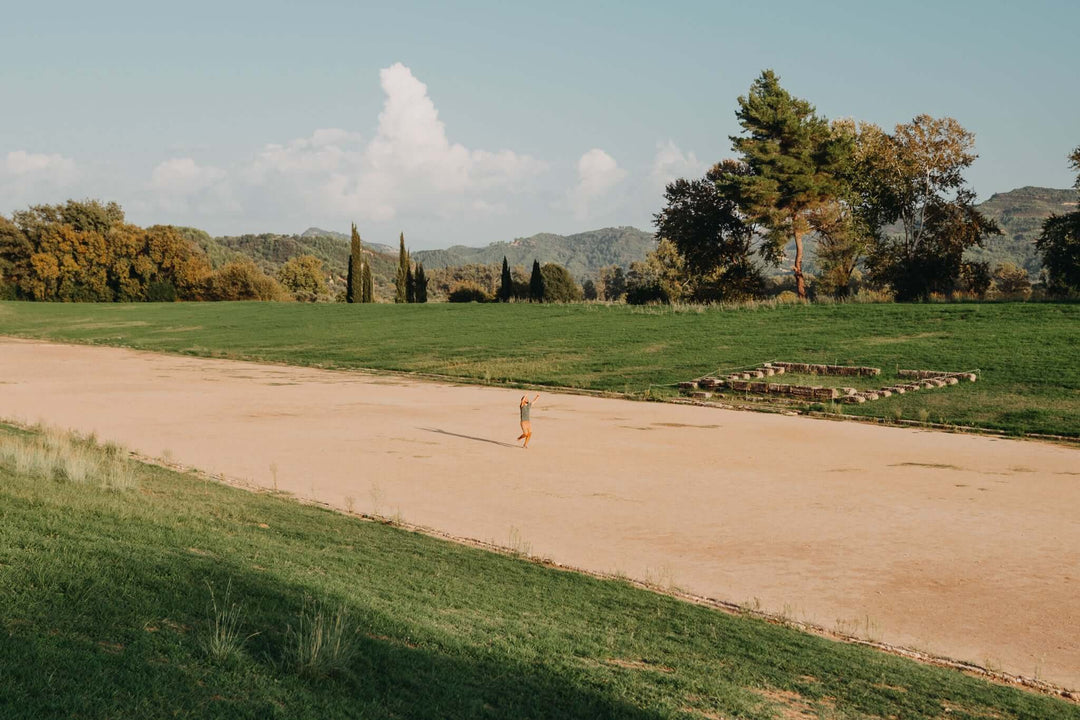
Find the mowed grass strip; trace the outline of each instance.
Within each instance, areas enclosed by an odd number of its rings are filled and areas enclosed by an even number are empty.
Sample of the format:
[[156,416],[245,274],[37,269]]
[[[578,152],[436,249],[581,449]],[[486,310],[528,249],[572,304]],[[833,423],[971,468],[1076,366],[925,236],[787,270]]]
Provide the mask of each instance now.
[[[942,304],[837,304],[764,306],[742,309],[664,308],[592,305],[380,305],[241,303],[104,304],[0,303],[0,334],[118,345],[159,351],[338,368],[366,368],[446,374],[470,381],[551,385],[661,396],[673,394],[670,385],[712,372],[776,360],[876,366],[892,377],[897,368],[980,372],[980,382],[894,397],[843,409],[860,415],[976,426],[1009,432],[1080,436],[1080,304],[1020,303]],[[826,378],[820,384],[844,384],[841,378]]]
[[[41,439],[0,425],[0,717],[279,718],[739,718],[750,720],[784,717],[873,718],[1080,718],[1080,706],[851,645],[841,644],[747,617],[734,616],[637,589],[621,582],[599,580],[369,522],[265,494],[255,494],[130,461],[126,483],[111,482],[105,470],[119,463],[113,450],[96,465],[103,470],[86,482],[72,482],[63,471],[62,451],[51,452],[54,465],[17,473],[15,466]],[[87,450],[82,439],[69,447]]]

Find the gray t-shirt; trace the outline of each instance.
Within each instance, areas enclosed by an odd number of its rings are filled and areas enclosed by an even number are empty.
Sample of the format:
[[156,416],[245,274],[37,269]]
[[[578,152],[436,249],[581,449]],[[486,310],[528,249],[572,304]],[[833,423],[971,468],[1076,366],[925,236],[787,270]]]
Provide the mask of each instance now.
[[530,416],[531,402],[527,401],[520,406],[520,421],[530,421]]

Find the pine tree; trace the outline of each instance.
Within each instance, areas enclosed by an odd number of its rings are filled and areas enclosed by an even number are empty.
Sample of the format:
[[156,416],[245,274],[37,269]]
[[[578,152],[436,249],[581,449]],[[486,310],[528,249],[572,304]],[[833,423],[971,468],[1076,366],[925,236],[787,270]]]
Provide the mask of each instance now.
[[351,243],[346,286],[346,299],[347,303],[362,302],[362,274],[363,260],[362,243],[354,222],[351,231]]
[[736,115],[745,135],[731,137],[733,148],[740,153],[749,172],[728,174],[719,183],[722,189],[731,193],[750,220],[765,227],[778,256],[789,239],[794,239],[796,250],[793,268],[799,298],[807,297],[802,267],[804,235],[810,230],[809,213],[839,193],[842,185],[834,170],[843,157],[846,147],[841,139],[831,134],[827,120],[816,115],[815,109],[809,102],[792,96],[780,86],[779,79],[772,70],[766,70],[752,85],[747,97],[739,97]]
[[543,302],[545,288],[544,285],[544,280],[539,262],[535,258],[532,270],[529,287],[529,299],[533,302]]
[[415,279],[415,302],[420,303],[427,303],[427,280],[422,263],[418,263]]
[[415,277],[411,265],[407,268],[406,281],[406,302],[411,304],[416,302],[415,287]]
[[408,254],[405,248],[403,233],[401,233],[399,240],[399,263],[395,280],[395,303],[403,303],[407,302],[407,277],[409,270],[409,261]]
[[374,303],[373,286],[373,281],[370,262],[363,264],[362,294],[362,298],[361,302],[368,303]]
[[497,295],[499,302],[509,302],[514,292],[512,275],[508,265],[507,257],[504,255],[501,274],[501,283]]

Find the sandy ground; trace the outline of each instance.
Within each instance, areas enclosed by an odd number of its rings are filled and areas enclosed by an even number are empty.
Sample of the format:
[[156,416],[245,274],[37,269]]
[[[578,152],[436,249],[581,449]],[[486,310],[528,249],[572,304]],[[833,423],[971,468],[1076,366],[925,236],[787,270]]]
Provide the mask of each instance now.
[[1080,682],[1080,451],[1062,446],[685,406],[543,393],[533,412],[534,440],[526,452],[515,446],[519,391],[444,385],[360,374],[158,355],[117,349],[49,344],[0,338],[0,416],[94,432],[140,452],[269,486],[327,502],[506,546],[589,570],[617,573],[922,650],[1076,688]]

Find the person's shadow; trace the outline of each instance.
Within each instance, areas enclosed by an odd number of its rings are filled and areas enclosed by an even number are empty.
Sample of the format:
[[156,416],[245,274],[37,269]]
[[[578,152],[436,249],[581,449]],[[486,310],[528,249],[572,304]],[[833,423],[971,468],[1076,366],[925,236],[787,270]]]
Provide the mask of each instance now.
[[441,429],[427,428],[418,428],[418,429],[429,432],[465,439],[493,444],[504,447],[513,448],[519,447],[517,445],[500,441],[450,432]]

